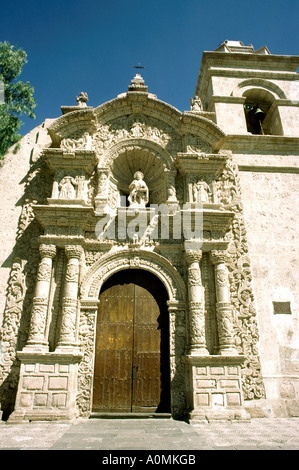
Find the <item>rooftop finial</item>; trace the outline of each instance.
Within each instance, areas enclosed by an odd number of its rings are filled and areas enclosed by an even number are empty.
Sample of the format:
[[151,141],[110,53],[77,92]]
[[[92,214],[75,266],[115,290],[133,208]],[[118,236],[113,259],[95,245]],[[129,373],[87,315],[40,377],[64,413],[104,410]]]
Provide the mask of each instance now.
[[[131,80],[131,84],[128,88],[129,91],[138,91],[147,92],[148,88],[145,84],[144,80],[140,74],[138,73],[136,73],[135,77]],[[132,67],[138,69],[136,70],[145,69],[145,67],[141,66],[139,62],[137,66],[134,66]]]
[[87,106],[88,96],[86,92],[80,92],[80,93],[79,97],[76,97],[77,105],[80,107],[85,107]]

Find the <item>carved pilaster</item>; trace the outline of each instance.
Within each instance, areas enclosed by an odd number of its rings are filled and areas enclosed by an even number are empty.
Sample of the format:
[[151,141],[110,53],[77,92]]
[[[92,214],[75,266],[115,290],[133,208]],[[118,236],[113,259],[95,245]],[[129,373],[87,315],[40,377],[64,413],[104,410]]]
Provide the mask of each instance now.
[[205,329],[204,306],[202,298],[201,273],[199,264],[203,253],[199,250],[185,250],[185,257],[188,264],[188,284],[189,306],[189,344],[190,354],[195,356],[198,355],[208,355],[209,353],[206,346]]
[[46,330],[48,307],[52,270],[52,261],[56,254],[56,245],[51,245],[41,244],[39,248],[40,256],[40,261],[38,269],[35,291],[31,316],[31,321],[29,335],[26,347],[26,349],[35,350],[48,350],[48,340],[46,337]]
[[79,273],[79,261],[83,252],[82,246],[69,245],[65,247],[65,251],[67,258],[67,265],[65,278],[64,291],[62,303],[62,314],[60,334],[58,345],[56,350],[68,348],[68,349],[72,349],[77,346],[77,316]]
[[225,252],[221,251],[213,250],[210,254],[211,261],[214,265],[215,274],[216,294],[217,303],[216,304],[216,310],[218,330],[219,340],[219,349],[220,355],[237,355],[238,353],[235,344],[233,330],[232,307],[231,308],[230,297],[228,271],[226,265],[226,257]]

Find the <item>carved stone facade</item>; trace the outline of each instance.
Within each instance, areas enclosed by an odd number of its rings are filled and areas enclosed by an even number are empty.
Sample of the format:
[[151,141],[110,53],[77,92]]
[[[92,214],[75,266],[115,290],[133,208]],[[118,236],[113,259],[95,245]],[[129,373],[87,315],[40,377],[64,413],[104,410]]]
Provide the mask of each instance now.
[[[0,401],[4,419],[12,421],[71,419],[79,416],[88,418],[92,412],[96,325],[100,294],[104,283],[116,273],[133,269],[151,272],[166,288],[169,328],[170,395],[171,412],[173,417],[195,422],[214,419],[247,420],[252,416],[279,415],[297,415],[299,393],[295,359],[285,357],[285,370],[277,380],[269,368],[268,339],[263,339],[265,324],[260,286],[255,285],[260,280],[250,217],[254,209],[251,205],[246,178],[280,170],[273,165],[273,148],[283,144],[291,156],[299,153],[298,129],[287,129],[282,109],[289,108],[298,125],[299,87],[288,85],[289,73],[296,86],[298,58],[292,58],[291,64],[283,57],[272,56],[266,51],[242,50],[242,43],[226,42],[215,52],[205,53],[191,109],[182,113],[149,93],[140,74],[135,76],[127,92],[96,108],[87,106],[87,94],[82,92],[77,99],[78,107],[62,107],[63,115],[43,126],[44,143],[31,153],[25,185],[23,189],[23,203],[16,232],[15,246],[6,250],[11,269],[7,285],[1,334]],[[265,123],[268,130],[275,116],[272,134],[255,136],[247,131],[245,100],[256,97],[274,97]],[[271,155],[262,168],[257,164],[258,154]],[[232,79],[225,66],[227,61],[235,65]],[[258,199],[259,190],[252,186],[252,198]],[[292,344],[293,358],[299,347],[295,340]],[[280,398],[273,391],[274,385],[282,390]],[[213,72],[214,61],[218,62],[219,74]],[[293,322],[298,314],[292,302]],[[222,75],[227,76],[225,83],[217,80]],[[285,129],[278,139],[275,131]],[[289,165],[289,173],[295,173],[294,167]]]

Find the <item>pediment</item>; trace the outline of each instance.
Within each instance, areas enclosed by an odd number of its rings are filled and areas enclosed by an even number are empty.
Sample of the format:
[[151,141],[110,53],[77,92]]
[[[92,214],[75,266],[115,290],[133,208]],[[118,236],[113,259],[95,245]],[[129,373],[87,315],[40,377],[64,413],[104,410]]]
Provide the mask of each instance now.
[[133,93],[129,96],[120,97],[103,104],[96,108],[83,108],[67,113],[53,122],[48,129],[54,147],[62,147],[69,151],[77,148],[93,150],[100,156],[118,142],[133,139],[144,139],[155,143],[173,156],[178,152],[203,153],[212,153],[217,144],[225,135],[215,123],[200,113],[181,112],[166,103],[146,96]]

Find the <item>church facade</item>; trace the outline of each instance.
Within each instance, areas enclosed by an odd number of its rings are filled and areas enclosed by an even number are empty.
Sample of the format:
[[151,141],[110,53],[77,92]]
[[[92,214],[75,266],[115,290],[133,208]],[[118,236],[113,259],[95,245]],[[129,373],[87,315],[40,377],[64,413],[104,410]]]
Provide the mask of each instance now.
[[213,52],[204,52],[194,96],[190,101],[190,110],[181,112],[151,93],[140,74],[136,74],[126,92],[95,108],[89,107],[87,94],[82,92],[77,98],[77,106],[63,106],[60,118],[47,120],[23,138],[17,154],[9,152],[0,171],[3,206],[0,217],[2,229],[0,299],[1,340],[0,361],[0,398],[2,418],[12,422],[39,420],[69,420],[79,417],[137,414],[169,416],[194,423],[206,420],[248,420],[252,417],[299,416],[299,364],[297,227],[298,213],[297,209],[299,137],[299,57],[272,55],[266,47],[257,50],[238,41],[226,41]]

